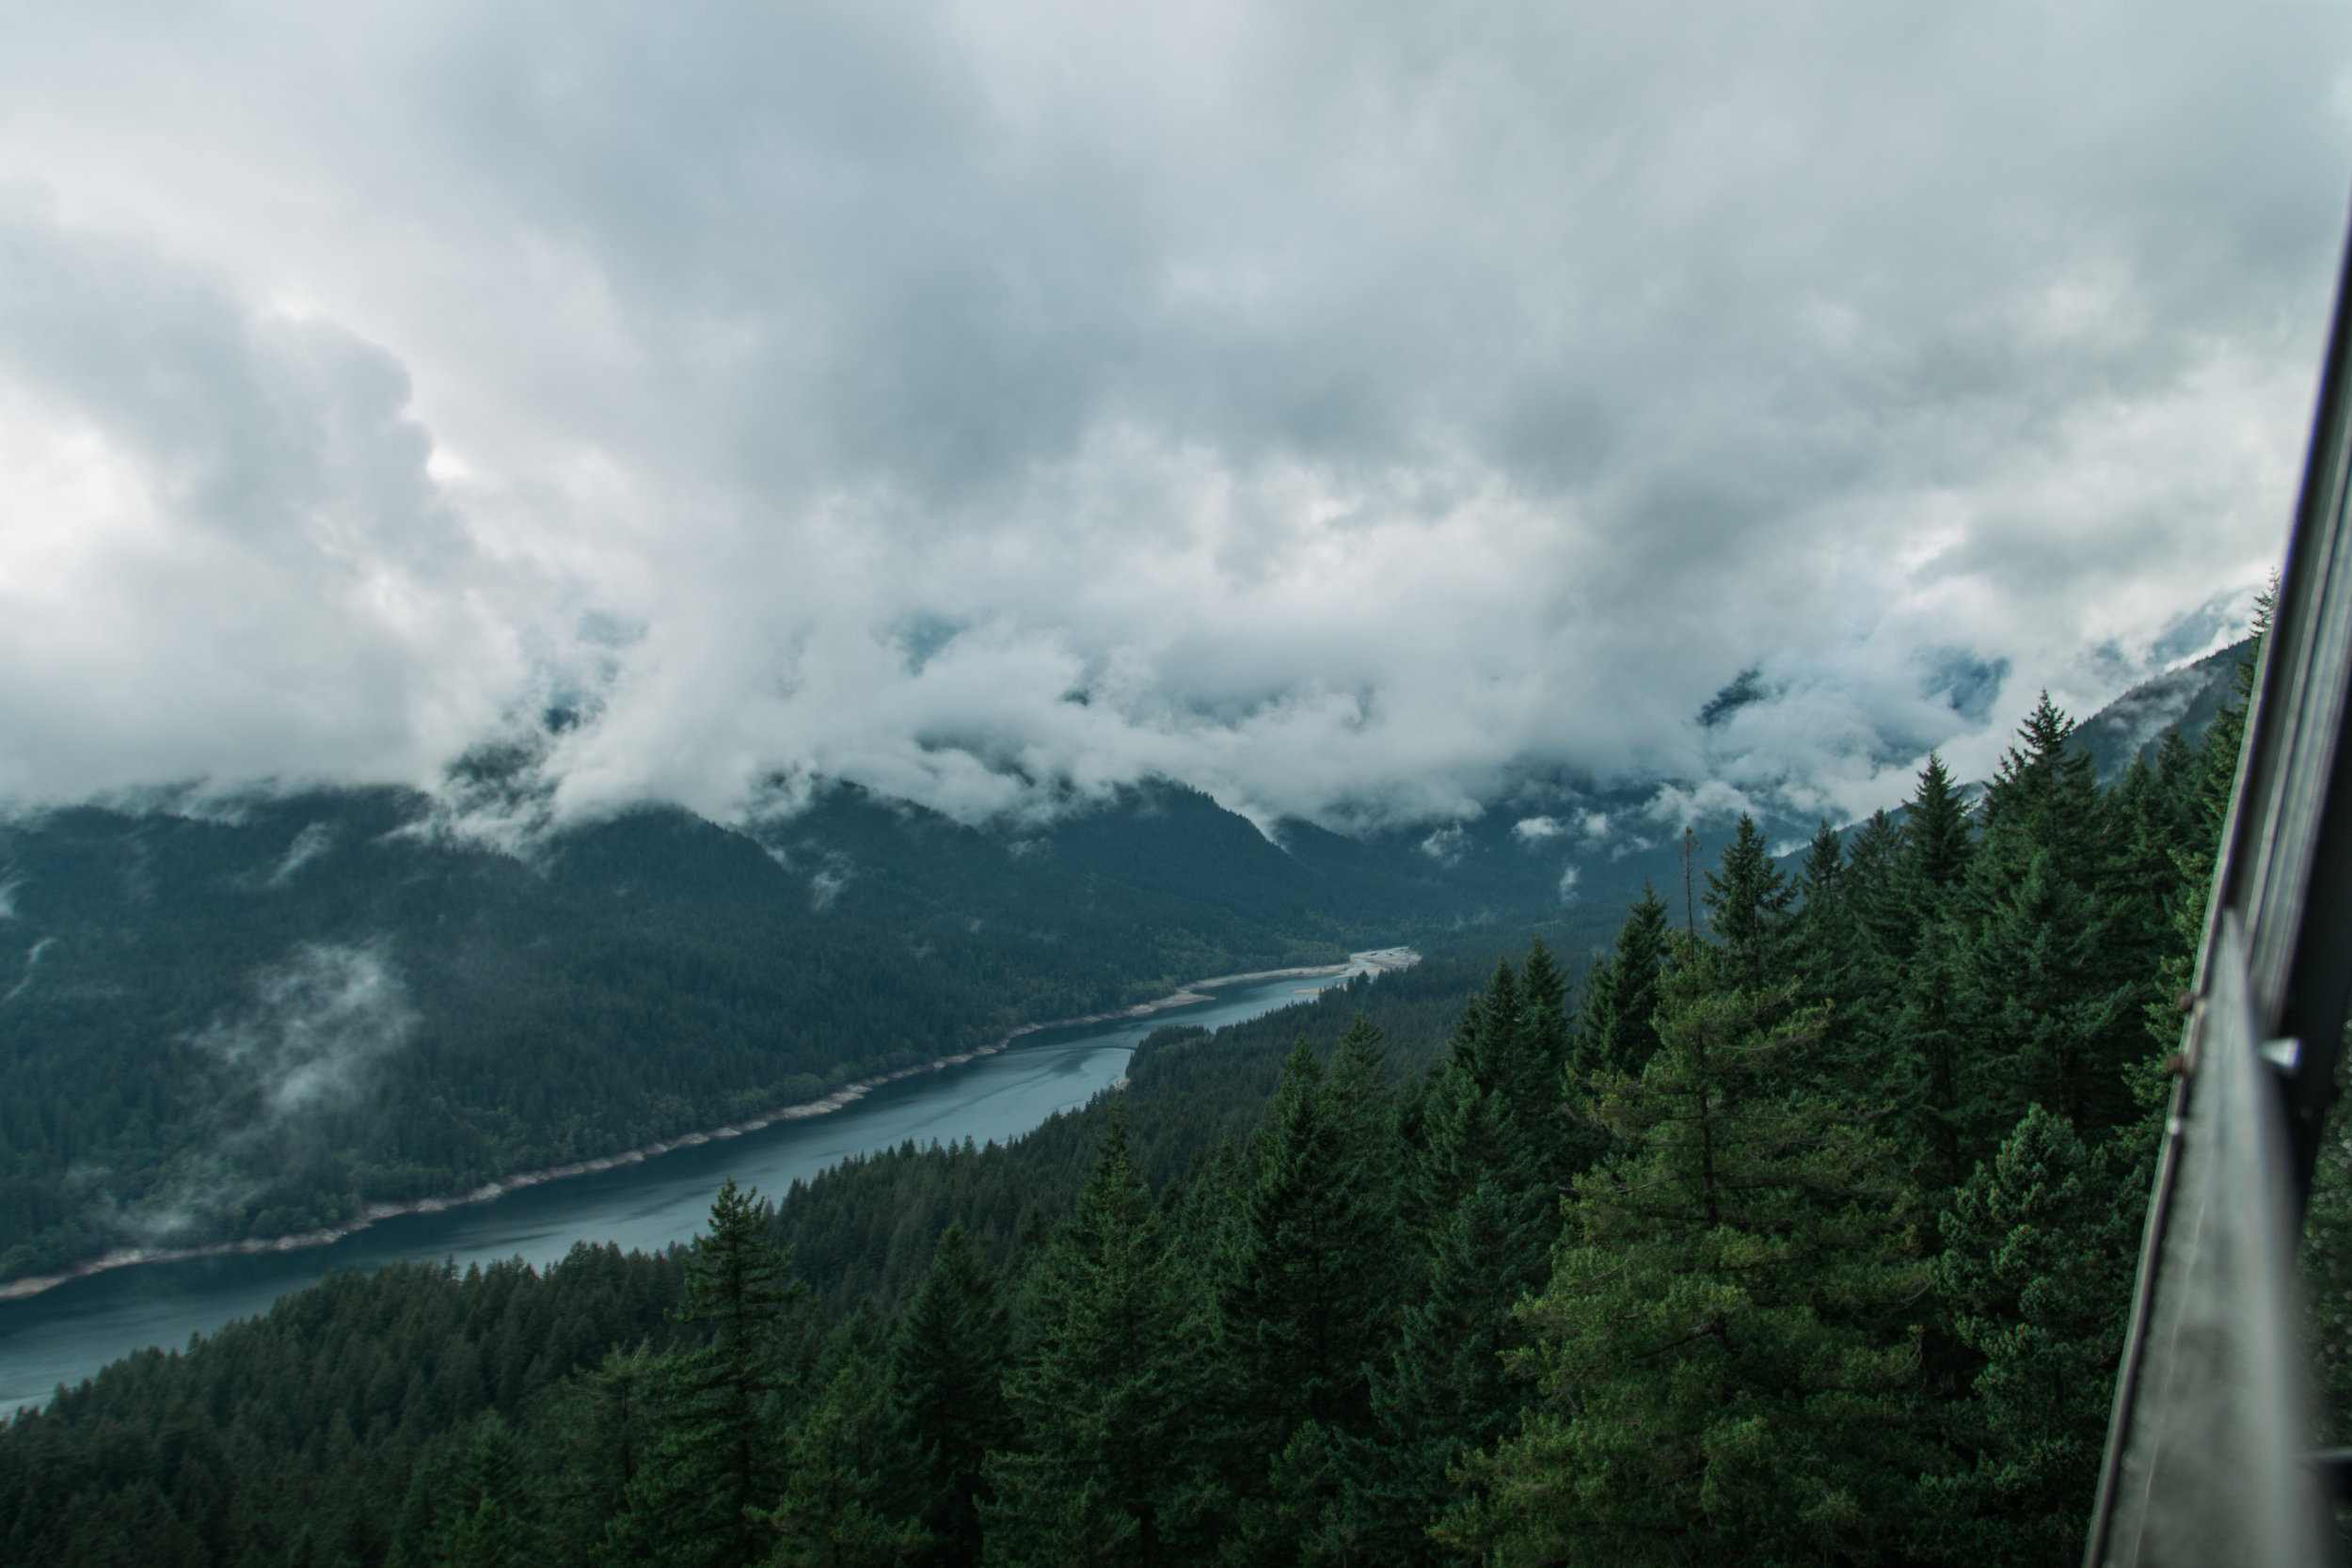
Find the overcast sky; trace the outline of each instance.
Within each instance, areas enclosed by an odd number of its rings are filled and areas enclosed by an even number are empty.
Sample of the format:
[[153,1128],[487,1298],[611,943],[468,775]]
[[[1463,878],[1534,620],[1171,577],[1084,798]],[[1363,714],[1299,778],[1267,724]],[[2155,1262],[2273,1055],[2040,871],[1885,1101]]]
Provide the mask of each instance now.
[[[1979,774],[2042,685],[2079,717],[2146,673],[2232,636],[2280,547],[2303,451],[2352,168],[2352,7],[2331,5],[1621,3],[684,3],[72,4],[0,8],[0,799],[30,805],[170,781],[433,781],[453,754],[562,706],[584,716],[548,760],[571,812],[659,797],[724,817],[834,775],[977,817],[1021,807],[1031,782],[1183,778],[1259,816],[1456,814],[1528,769],[1682,779],[1841,813],[1891,802],[1929,745]],[[1701,708],[1748,671],[1752,702],[1701,725]]]

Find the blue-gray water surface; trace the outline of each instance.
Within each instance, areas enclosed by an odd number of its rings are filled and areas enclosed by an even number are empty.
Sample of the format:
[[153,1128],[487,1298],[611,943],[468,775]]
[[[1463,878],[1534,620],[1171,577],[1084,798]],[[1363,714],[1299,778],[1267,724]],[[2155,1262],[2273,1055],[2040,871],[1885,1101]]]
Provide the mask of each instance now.
[[651,1250],[692,1239],[724,1175],[773,1196],[849,1157],[914,1142],[1010,1141],[1121,1079],[1134,1049],[1152,1029],[1177,1022],[1215,1028],[1300,1002],[1333,980],[1321,976],[1261,981],[1216,990],[1212,1000],[1128,1021],[1038,1031],[995,1055],[882,1085],[837,1112],[673,1151],[653,1160],[516,1191],[489,1202],[389,1219],[330,1244],[294,1251],[135,1265],[88,1275],[22,1301],[0,1302],[0,1411],[46,1401],[58,1385],[77,1383],[123,1355],[147,1347],[179,1348],[233,1320],[264,1313],[277,1299],[340,1269],[374,1267],[400,1259],[453,1260],[463,1266],[517,1257],[536,1266],[553,1262],[581,1241]]

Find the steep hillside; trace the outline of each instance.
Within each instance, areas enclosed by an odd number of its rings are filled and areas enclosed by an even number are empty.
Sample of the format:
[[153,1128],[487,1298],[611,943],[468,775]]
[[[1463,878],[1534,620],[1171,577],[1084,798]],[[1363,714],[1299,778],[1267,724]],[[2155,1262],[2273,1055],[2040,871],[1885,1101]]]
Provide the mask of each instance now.
[[819,1095],[841,1082],[981,1044],[1021,1021],[1082,1014],[1155,995],[1200,975],[1338,958],[1359,928],[1329,889],[1248,827],[1190,791],[1145,790],[1050,834],[1003,840],[838,791],[770,846],[676,811],[648,811],[551,839],[529,862],[438,833],[423,799],[386,789],[259,800],[205,816],[80,808],[13,826],[0,839],[7,974],[0,982],[0,1277],[46,1271],[103,1247],[304,1232],[367,1205],[456,1190],[516,1169],[604,1153]]
[[2233,675],[2240,662],[2253,657],[2254,643],[2250,637],[2196,661],[2153,678],[2120,696],[2079,726],[2074,737],[2096,759],[2100,783],[2110,783],[2122,775],[2135,755],[2151,755],[2166,732],[2176,731],[2194,747],[2233,690]]

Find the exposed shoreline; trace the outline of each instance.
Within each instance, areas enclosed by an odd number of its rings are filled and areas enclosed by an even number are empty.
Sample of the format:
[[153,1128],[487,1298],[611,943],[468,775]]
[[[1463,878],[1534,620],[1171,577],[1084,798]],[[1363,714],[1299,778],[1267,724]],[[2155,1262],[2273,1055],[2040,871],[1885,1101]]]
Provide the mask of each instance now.
[[371,1203],[342,1225],[289,1236],[175,1248],[117,1247],[55,1275],[0,1282],[0,1301],[27,1299],[56,1287],[108,1270],[143,1264],[300,1250],[330,1244],[389,1218],[487,1202],[521,1189],[643,1162],[670,1152],[841,1110],[885,1085],[996,1054],[1024,1036],[1042,1030],[1146,1017],[1158,1011],[1215,1000],[1199,990],[1284,978],[1386,973],[1411,967],[1421,956],[1410,948],[1397,947],[1352,954],[1346,963],[1223,975],[1189,982],[1167,997],[1122,1009],[1022,1024],[988,1045],[848,1084],[818,1100],[777,1108],[733,1123],[641,1146],[619,1153],[513,1174],[463,1193],[396,1203]]

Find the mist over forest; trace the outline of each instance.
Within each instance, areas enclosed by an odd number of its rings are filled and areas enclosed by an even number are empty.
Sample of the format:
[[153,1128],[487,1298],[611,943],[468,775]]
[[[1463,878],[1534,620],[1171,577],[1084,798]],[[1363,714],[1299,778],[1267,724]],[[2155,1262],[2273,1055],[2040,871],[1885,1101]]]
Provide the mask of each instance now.
[[[516,1],[343,6],[95,3],[0,15],[0,1389],[87,1317],[79,1370],[0,1426],[0,1560],[229,1568],[489,1564],[2029,1563],[2079,1555],[2189,974],[2312,422],[2352,162],[2352,9],[2304,5],[1487,7],[686,2],[656,11]],[[699,1231],[624,1249],[673,1154],[850,1126],[911,1081],[942,1086],[939,1117],[765,1192],[716,1181]],[[563,1181],[613,1196],[556,1254],[346,1257],[350,1240]],[[2331,1432],[2352,1297],[2352,1145],[2330,1124],[2303,1263]],[[1055,1038],[1076,1085],[1004,1135],[970,1136],[989,1078]],[[265,1311],[221,1282],[260,1258],[319,1260]]]

